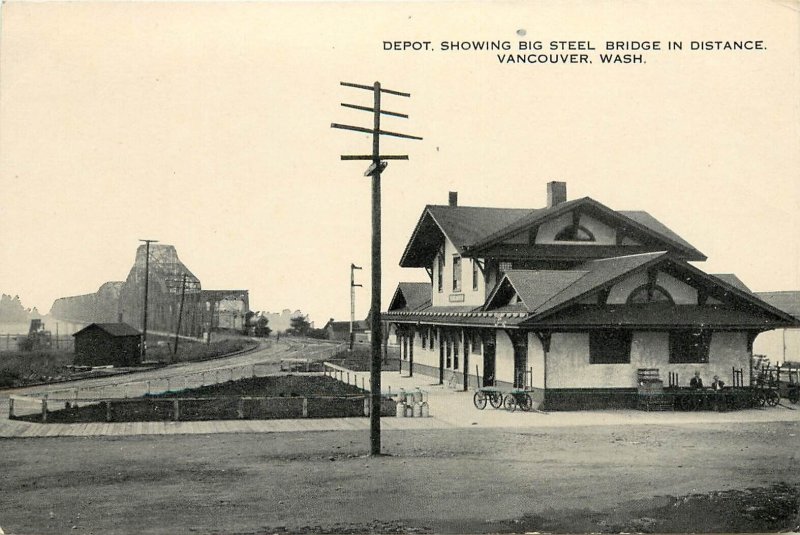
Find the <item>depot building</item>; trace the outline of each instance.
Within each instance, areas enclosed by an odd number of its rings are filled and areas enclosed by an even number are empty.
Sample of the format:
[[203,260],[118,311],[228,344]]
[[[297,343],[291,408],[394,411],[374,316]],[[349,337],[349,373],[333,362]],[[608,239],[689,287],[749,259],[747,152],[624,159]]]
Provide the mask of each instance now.
[[800,326],[797,319],[757,297],[733,274],[708,274],[689,263],[707,260],[701,252],[645,211],[617,211],[588,197],[567,201],[565,182],[550,182],[547,187],[547,206],[536,209],[519,209],[458,206],[457,193],[451,192],[448,205],[426,205],[410,237],[399,264],[404,267],[425,269],[429,283],[399,283],[383,319],[397,330],[403,373],[424,374],[462,389],[490,386],[527,389],[547,409],[635,407],[638,369],[656,369],[665,380],[669,372],[677,373],[679,385],[685,387],[696,370],[709,382],[715,374],[731,385],[734,371],[740,371],[746,387],[749,381],[753,341],[758,334],[767,330]]

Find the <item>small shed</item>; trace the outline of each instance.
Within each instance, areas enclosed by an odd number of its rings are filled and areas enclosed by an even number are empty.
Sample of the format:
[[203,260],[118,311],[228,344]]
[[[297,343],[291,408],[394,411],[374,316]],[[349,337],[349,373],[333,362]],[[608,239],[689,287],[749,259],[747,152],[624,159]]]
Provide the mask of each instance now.
[[133,327],[125,323],[93,323],[73,334],[75,341],[75,364],[94,366],[112,365],[117,367],[134,366],[140,364],[140,353],[141,333]]

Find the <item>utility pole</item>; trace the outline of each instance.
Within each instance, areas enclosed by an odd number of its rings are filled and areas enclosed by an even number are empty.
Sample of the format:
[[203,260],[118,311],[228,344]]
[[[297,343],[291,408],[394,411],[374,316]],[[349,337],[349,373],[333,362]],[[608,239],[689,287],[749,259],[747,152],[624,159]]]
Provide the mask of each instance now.
[[407,119],[409,115],[381,110],[381,94],[385,93],[409,98],[410,94],[382,88],[380,83],[376,81],[372,86],[343,82],[339,82],[343,86],[373,91],[373,108],[342,103],[344,107],[373,113],[373,129],[334,123],[330,127],[372,134],[372,155],[342,155],[340,160],[368,160],[372,162],[364,175],[372,177],[372,190],[371,285],[371,357],[370,380],[371,397],[370,420],[370,437],[371,455],[376,456],[381,454],[380,424],[381,400],[381,350],[382,334],[381,311],[381,195],[380,182],[381,174],[388,164],[385,160],[408,160],[408,155],[380,155],[380,135],[419,140],[423,138],[399,133],[381,130],[381,114]]
[[181,279],[167,279],[167,287],[173,292],[177,292],[177,289],[180,288],[181,295],[176,328],[175,335],[173,355],[177,355],[179,336],[182,320],[182,314],[184,306],[185,296],[188,289],[191,293],[195,293],[199,291],[199,280],[193,277],[189,278],[188,273],[183,273]]
[[148,293],[149,287],[149,257],[150,243],[157,243],[159,240],[145,239],[140,239],[139,242],[145,242],[146,246],[145,265],[144,301],[143,314],[143,328],[141,348],[141,359],[142,361],[146,360],[147,326]]
[[349,329],[349,350],[352,352],[354,345],[354,335],[353,328],[355,313],[355,287],[362,287],[362,284],[355,284],[354,279],[354,270],[361,270],[362,268],[351,263],[351,272],[350,287],[351,293],[351,311]]

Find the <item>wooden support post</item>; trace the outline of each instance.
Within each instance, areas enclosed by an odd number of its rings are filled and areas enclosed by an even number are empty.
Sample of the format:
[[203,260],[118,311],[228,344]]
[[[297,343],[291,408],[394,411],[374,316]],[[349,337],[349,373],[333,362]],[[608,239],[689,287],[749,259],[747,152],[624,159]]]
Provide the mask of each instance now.
[[219,384],[219,369],[215,370],[215,384]]
[[166,380],[167,382],[167,390],[168,392],[171,391],[171,384],[169,376]]
[[347,383],[349,386],[350,382],[350,374],[351,373],[347,372]]
[[180,419],[180,412],[179,399],[174,399],[173,402],[173,420],[175,421],[179,421]]
[[303,399],[302,397],[302,417],[307,419],[308,415],[308,399],[304,397]]
[[111,403],[113,403],[109,400],[105,400],[105,418],[106,422],[111,422],[112,420],[112,414]]
[[244,398],[240,397],[238,400],[237,405],[237,417],[240,419],[244,419]]
[[14,419],[14,398],[10,396],[9,401],[9,419]]
[[370,415],[370,397],[368,396],[364,398],[364,415],[367,417],[371,416]]
[[46,393],[42,399],[42,423],[46,423],[47,422],[48,402],[47,394]]
[[254,378],[256,377],[255,364],[253,364],[252,367],[252,377]]

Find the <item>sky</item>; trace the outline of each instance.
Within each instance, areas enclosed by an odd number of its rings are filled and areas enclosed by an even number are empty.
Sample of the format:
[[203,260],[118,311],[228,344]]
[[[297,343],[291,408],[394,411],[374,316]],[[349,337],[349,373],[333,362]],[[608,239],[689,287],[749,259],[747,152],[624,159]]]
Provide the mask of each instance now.
[[[545,205],[547,181],[567,181],[568,198],[589,196],[614,209],[648,211],[709,257],[699,267],[710,273],[736,273],[753,291],[800,290],[800,18],[795,3],[759,1],[705,2],[574,2],[310,3],[4,2],[0,33],[0,292],[19,294],[25,305],[46,312],[57,297],[94,292],[105,281],[126,279],[140,238],[175,245],[179,256],[208,289],[248,288],[252,310],[303,309],[317,323],[349,317],[349,265],[360,265],[355,315],[365,317],[369,305],[370,189],[365,162],[342,162],[338,155],[370,153],[369,136],[330,128],[332,122],[371,126],[371,114],[340,107],[341,102],[371,106],[371,93],[338,85],[342,80],[410,92],[411,98],[384,95],[383,108],[408,114],[410,119],[385,118],[385,129],[423,136],[422,142],[384,138],[381,152],[408,154],[410,161],[392,161],[383,175],[383,309],[399,281],[425,281],[425,271],[399,268],[400,257],[425,204],[446,204],[449,191],[458,191],[460,205],[537,208]],[[589,41],[591,64],[503,64],[494,51],[443,51],[441,41],[521,41]],[[683,51],[644,51],[642,64],[601,64],[605,41],[682,41]],[[763,41],[764,50],[690,50],[691,41]],[[432,50],[384,50],[384,41],[430,41]]]

